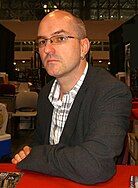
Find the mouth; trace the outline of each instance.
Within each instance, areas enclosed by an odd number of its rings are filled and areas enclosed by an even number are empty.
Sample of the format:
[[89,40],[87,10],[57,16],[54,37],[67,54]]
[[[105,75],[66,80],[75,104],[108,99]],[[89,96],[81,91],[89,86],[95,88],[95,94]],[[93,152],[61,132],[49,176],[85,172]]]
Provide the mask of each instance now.
[[57,59],[47,59],[47,62],[52,62],[59,61]]
[[49,55],[48,55],[44,57],[42,61],[43,63],[44,64],[50,66],[51,64],[51,66],[55,65],[60,62],[60,58],[55,56]]
[[47,59],[47,63],[50,64],[55,64],[60,61],[56,59]]

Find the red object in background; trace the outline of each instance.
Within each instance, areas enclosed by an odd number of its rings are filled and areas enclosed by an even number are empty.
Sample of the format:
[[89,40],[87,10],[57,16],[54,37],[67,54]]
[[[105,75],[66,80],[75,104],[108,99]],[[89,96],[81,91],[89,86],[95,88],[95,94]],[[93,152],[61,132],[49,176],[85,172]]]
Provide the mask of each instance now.
[[134,119],[138,120],[138,108],[135,108],[131,110],[131,114],[133,120]]
[[138,98],[136,97],[135,96],[132,100],[132,103],[134,101],[138,101]]
[[132,101],[132,109],[137,108],[138,108],[138,101]]
[[132,106],[131,115],[132,121],[134,119],[138,119],[138,98],[134,98],[132,101]]

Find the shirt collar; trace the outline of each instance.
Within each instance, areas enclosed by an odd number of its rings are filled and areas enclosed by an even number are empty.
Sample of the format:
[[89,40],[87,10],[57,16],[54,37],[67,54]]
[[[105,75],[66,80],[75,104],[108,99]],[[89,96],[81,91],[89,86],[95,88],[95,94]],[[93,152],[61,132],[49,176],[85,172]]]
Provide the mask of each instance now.
[[[56,79],[53,84],[49,95],[48,97],[50,102],[54,105],[55,102],[55,104],[59,103],[60,105],[61,101],[60,99],[59,101],[60,91],[60,86],[57,80],[58,79]],[[69,95],[70,97],[70,101],[72,102],[75,98],[75,97],[81,86],[83,82],[87,72],[88,68],[88,63],[87,61],[86,66],[82,75],[78,81],[75,85],[70,91],[63,95]]]

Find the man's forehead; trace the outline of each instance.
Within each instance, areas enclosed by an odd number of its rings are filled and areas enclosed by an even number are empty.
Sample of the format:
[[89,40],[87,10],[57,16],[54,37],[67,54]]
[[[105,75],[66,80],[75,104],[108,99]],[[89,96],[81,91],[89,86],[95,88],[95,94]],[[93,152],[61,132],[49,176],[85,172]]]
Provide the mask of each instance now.
[[40,23],[38,31],[38,35],[43,33],[43,35],[45,34],[49,36],[54,35],[54,33],[62,30],[62,33],[69,34],[71,34],[75,32],[74,25],[74,23],[72,19],[68,14],[64,13],[63,14],[58,12],[59,13],[52,13],[45,16]]
[[72,19],[63,18],[61,19],[46,19],[41,22],[40,21],[39,28],[39,29],[43,29],[45,28],[47,30],[66,30],[64,31],[69,30],[72,28],[73,28],[74,25],[72,21],[70,20]]

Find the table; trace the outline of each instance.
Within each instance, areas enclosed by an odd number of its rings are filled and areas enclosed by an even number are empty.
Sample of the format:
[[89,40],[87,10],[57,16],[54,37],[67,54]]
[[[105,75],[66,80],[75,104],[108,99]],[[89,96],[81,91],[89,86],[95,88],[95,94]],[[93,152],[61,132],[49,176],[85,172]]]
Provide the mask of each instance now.
[[[100,183],[96,185],[90,186],[79,184],[69,180],[63,178],[55,177],[50,176],[39,173],[28,171],[22,171],[24,174],[20,180],[17,185],[17,188],[129,188],[129,180],[131,175],[137,175],[138,177],[138,166],[132,166],[122,165],[118,165],[117,168],[117,172],[113,177],[113,178],[108,181],[104,183]],[[12,164],[8,163],[0,163],[0,172],[9,171],[9,172],[16,171],[21,171],[17,169],[16,170],[16,166]]]

